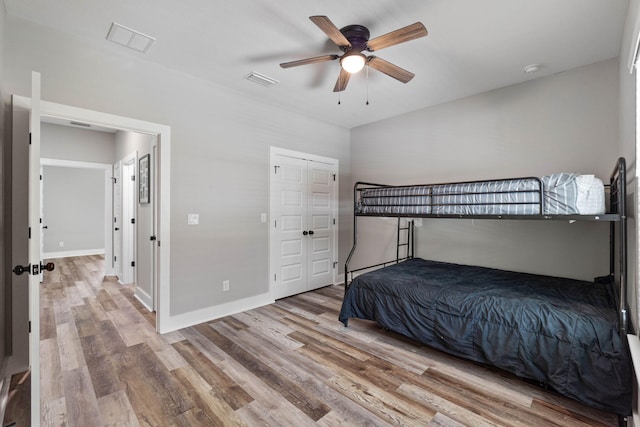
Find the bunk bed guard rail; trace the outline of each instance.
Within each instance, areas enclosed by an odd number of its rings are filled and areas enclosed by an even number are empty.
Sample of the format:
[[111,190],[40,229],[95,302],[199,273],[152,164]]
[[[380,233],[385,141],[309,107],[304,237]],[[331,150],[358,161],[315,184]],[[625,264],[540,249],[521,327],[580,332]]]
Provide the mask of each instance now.
[[[619,280],[618,302],[620,313],[620,334],[626,334],[628,326],[627,295],[627,259],[626,164],[625,159],[621,157],[617,161],[609,182],[609,204],[607,214],[582,216],[581,215],[545,214],[544,184],[542,179],[537,177],[529,177],[499,180],[473,181],[440,184],[395,186],[366,182],[356,182],[353,189],[354,205],[353,232],[353,245],[347,257],[344,270],[345,292],[350,283],[349,273],[380,267],[399,262],[401,258],[354,270],[349,270],[350,263],[357,246],[358,228],[357,219],[361,216],[377,217],[499,219],[532,220],[575,220],[606,221],[610,222],[610,274]],[[373,195],[367,196],[377,209],[364,209],[363,193],[374,190]],[[482,207],[482,213],[475,213],[474,206]],[[460,202],[459,196],[467,197],[466,202]],[[617,270],[616,268],[616,244],[618,248]],[[410,202],[400,199],[408,197]]]

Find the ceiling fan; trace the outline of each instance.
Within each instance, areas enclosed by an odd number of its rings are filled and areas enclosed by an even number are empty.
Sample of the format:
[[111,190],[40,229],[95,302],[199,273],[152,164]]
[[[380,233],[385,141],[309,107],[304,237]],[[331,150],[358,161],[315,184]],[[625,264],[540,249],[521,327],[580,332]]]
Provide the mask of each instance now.
[[361,52],[366,51],[371,52],[426,36],[428,34],[424,25],[420,22],[415,23],[375,38],[370,40],[370,31],[363,25],[349,25],[339,30],[327,16],[312,16],[308,18],[317,25],[344,53],[343,55],[331,54],[283,63],[279,64],[283,68],[287,68],[339,59],[341,67],[339,76],[334,87],[334,92],[340,92],[345,90],[349,81],[351,74],[358,72],[366,65],[383,73],[403,83],[407,83],[413,78],[414,74],[374,55],[366,56]]

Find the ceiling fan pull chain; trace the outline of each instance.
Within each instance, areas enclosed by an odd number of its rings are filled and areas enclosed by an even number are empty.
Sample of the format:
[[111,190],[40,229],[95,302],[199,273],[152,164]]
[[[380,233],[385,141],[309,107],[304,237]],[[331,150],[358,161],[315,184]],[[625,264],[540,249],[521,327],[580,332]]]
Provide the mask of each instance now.
[[367,65],[366,69],[365,74],[366,72],[366,104],[368,107],[369,103],[369,68]]

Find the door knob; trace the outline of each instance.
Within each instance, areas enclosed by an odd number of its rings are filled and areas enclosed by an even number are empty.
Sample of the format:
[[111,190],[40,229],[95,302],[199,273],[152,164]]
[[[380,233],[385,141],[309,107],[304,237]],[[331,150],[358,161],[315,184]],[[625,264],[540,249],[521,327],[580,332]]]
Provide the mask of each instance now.
[[315,234],[314,233],[314,231],[313,230],[309,230],[308,234],[311,235]]
[[46,270],[47,271],[52,271],[56,268],[55,267],[54,263],[50,262],[49,262],[46,264],[42,264],[42,261],[40,264],[40,270],[42,271]]
[[39,275],[39,271],[53,271],[55,267],[54,263],[50,262],[46,264],[41,263],[38,265],[28,265],[24,266],[20,265],[15,266],[12,271],[17,275],[21,275],[24,273],[35,275]]
[[305,236],[309,234],[306,230],[305,231],[304,230],[302,234]]
[[26,272],[28,274],[30,274],[31,266],[30,264],[25,266],[19,265],[15,266],[13,270],[12,271],[17,275],[21,275]]

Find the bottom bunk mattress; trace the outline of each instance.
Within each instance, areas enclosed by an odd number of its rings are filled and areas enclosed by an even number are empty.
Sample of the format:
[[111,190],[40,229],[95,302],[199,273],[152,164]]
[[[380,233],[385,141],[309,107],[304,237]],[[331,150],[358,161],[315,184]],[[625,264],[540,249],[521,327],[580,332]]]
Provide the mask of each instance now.
[[632,367],[626,337],[620,337],[614,285],[608,277],[591,282],[431,261],[416,258],[355,277],[347,289],[339,317],[346,327],[350,318],[374,320],[382,326],[445,352],[504,369],[522,377],[542,382],[563,395],[596,408],[624,415],[631,414],[632,388]]

